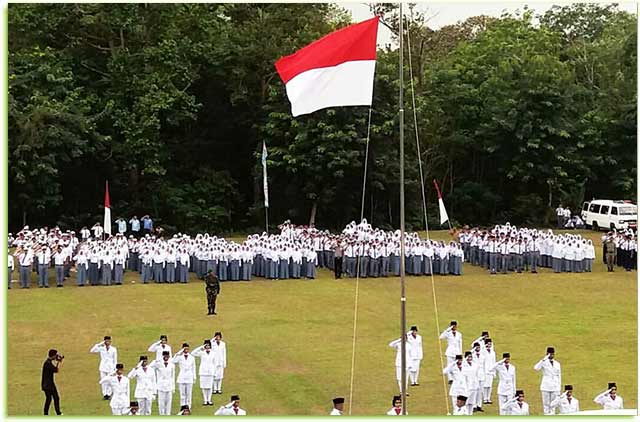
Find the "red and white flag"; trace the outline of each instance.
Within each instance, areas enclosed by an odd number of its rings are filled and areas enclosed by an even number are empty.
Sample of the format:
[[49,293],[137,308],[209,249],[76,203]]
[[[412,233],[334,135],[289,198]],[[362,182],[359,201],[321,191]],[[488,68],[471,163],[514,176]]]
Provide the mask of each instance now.
[[292,113],[294,117],[329,107],[342,106],[372,105],[373,87],[376,59],[376,44],[379,18],[375,17],[357,24],[354,24],[329,34],[292,54],[278,60],[275,65],[278,72],[286,87],[287,95],[292,105]]
[[106,181],[105,189],[104,212],[104,220],[103,225],[104,233],[110,235],[112,234],[111,229],[111,222],[110,203],[109,190],[108,185],[108,181]]
[[440,222],[441,226],[443,224],[449,219],[447,214],[439,187],[437,181],[434,179],[433,181],[435,186],[436,192],[437,190],[439,208],[440,218]]

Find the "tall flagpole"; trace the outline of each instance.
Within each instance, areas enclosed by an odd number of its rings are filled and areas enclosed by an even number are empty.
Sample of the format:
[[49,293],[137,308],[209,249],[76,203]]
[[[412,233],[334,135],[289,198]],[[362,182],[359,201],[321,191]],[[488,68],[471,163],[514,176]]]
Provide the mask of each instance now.
[[404,184],[404,133],[403,76],[403,15],[402,3],[400,3],[399,14],[399,40],[399,80],[400,84],[399,97],[399,125],[400,143],[399,147],[400,155],[400,229],[401,233],[400,242],[400,271],[401,293],[401,388],[402,410],[403,415],[407,415],[406,390],[406,331],[406,308],[405,285],[405,207]]

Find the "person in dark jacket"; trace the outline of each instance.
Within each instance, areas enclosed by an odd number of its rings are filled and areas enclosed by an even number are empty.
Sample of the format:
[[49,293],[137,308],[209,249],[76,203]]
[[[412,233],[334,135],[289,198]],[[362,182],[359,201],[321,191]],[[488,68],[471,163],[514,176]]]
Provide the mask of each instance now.
[[54,380],[54,374],[59,372],[62,366],[64,357],[59,355],[56,349],[50,349],[48,353],[48,357],[43,365],[42,373],[41,388],[45,395],[44,415],[48,415],[51,402],[53,399],[55,411],[57,415],[62,415],[60,408],[60,400]]

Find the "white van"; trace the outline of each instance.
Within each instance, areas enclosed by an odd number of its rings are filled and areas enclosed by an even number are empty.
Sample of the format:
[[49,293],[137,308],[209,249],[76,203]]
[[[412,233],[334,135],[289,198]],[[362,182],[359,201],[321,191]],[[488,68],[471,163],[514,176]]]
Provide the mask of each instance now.
[[584,202],[581,214],[581,217],[587,226],[589,226],[594,230],[607,229],[605,230],[616,229],[618,230],[630,228],[636,231],[637,223],[637,206],[630,201],[614,200],[593,200],[588,202]]

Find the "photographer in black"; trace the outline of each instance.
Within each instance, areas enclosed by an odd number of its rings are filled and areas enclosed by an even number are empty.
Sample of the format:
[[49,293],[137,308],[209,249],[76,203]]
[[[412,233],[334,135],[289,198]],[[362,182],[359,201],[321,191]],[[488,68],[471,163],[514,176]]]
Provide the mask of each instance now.
[[56,349],[50,349],[48,353],[48,357],[43,366],[41,386],[46,398],[44,406],[44,415],[48,415],[48,413],[52,398],[54,402],[54,407],[57,415],[62,415],[60,408],[60,400],[54,380],[54,374],[59,372],[63,362],[64,356],[59,355]]

